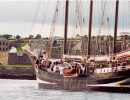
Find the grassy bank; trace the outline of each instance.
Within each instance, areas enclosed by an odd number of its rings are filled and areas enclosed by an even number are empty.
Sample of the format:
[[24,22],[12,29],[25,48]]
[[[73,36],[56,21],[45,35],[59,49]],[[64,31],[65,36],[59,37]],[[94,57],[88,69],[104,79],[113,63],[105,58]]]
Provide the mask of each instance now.
[[32,67],[32,65],[0,65],[0,66],[11,67]]
[[20,46],[17,47],[17,50],[18,52],[23,50],[22,47],[23,47],[27,44],[25,43],[20,43]]

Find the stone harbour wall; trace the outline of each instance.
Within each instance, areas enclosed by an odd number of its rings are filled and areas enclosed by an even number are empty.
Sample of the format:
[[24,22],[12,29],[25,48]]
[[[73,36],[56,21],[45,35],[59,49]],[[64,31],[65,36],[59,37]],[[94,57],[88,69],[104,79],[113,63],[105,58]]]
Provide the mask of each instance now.
[[17,65],[21,64],[26,65],[32,65],[32,64],[28,56],[26,55],[28,54],[23,54],[20,56],[17,55],[17,53],[9,53],[8,56],[8,65]]
[[8,63],[8,52],[0,52],[0,63],[3,65],[7,65]]
[[0,53],[0,63],[3,65],[21,65],[19,64],[24,65],[32,65],[32,64],[29,57],[28,56],[28,55],[23,53],[21,56],[17,55],[17,53],[1,52]]
[[0,78],[11,79],[36,79],[35,71],[33,67],[10,67],[0,66]]

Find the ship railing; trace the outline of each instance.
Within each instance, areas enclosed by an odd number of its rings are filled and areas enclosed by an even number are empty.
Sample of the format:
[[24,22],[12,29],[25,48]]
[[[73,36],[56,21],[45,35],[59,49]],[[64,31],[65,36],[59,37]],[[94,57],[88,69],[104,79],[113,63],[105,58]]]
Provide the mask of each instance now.
[[126,66],[119,66],[117,67],[119,72],[120,71],[126,70]]
[[112,72],[117,72],[118,70],[118,68],[116,67],[112,67]]
[[126,68],[126,70],[130,70],[130,65],[127,65]]
[[97,68],[95,71],[95,73],[107,73],[112,72],[112,71],[111,67],[106,67],[108,68]]
[[115,72],[122,71],[130,69],[130,67],[123,66],[120,66],[116,67],[112,67],[112,72]]
[[103,73],[116,72],[120,71],[129,70],[130,69],[130,65],[126,66],[122,66],[114,67],[100,68],[97,68],[95,71],[95,73]]

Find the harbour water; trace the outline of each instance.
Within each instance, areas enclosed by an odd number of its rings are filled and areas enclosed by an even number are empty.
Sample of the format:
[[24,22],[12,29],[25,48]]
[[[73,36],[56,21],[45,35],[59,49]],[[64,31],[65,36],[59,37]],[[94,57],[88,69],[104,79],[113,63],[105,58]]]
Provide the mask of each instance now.
[[98,92],[74,92],[70,91],[56,90],[46,90],[40,89],[39,90],[38,85],[36,80],[14,80],[4,79],[0,79],[0,100],[130,100],[130,94],[114,93]]

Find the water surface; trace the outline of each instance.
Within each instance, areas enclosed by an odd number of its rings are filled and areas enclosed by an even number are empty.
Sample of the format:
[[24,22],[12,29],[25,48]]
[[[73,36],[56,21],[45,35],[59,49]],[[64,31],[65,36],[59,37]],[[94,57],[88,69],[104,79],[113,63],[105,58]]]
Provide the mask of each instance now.
[[130,94],[113,93],[99,92],[74,92],[59,90],[48,90],[40,89],[39,90],[38,85],[36,80],[12,80],[4,79],[0,79],[0,100],[130,100]]

